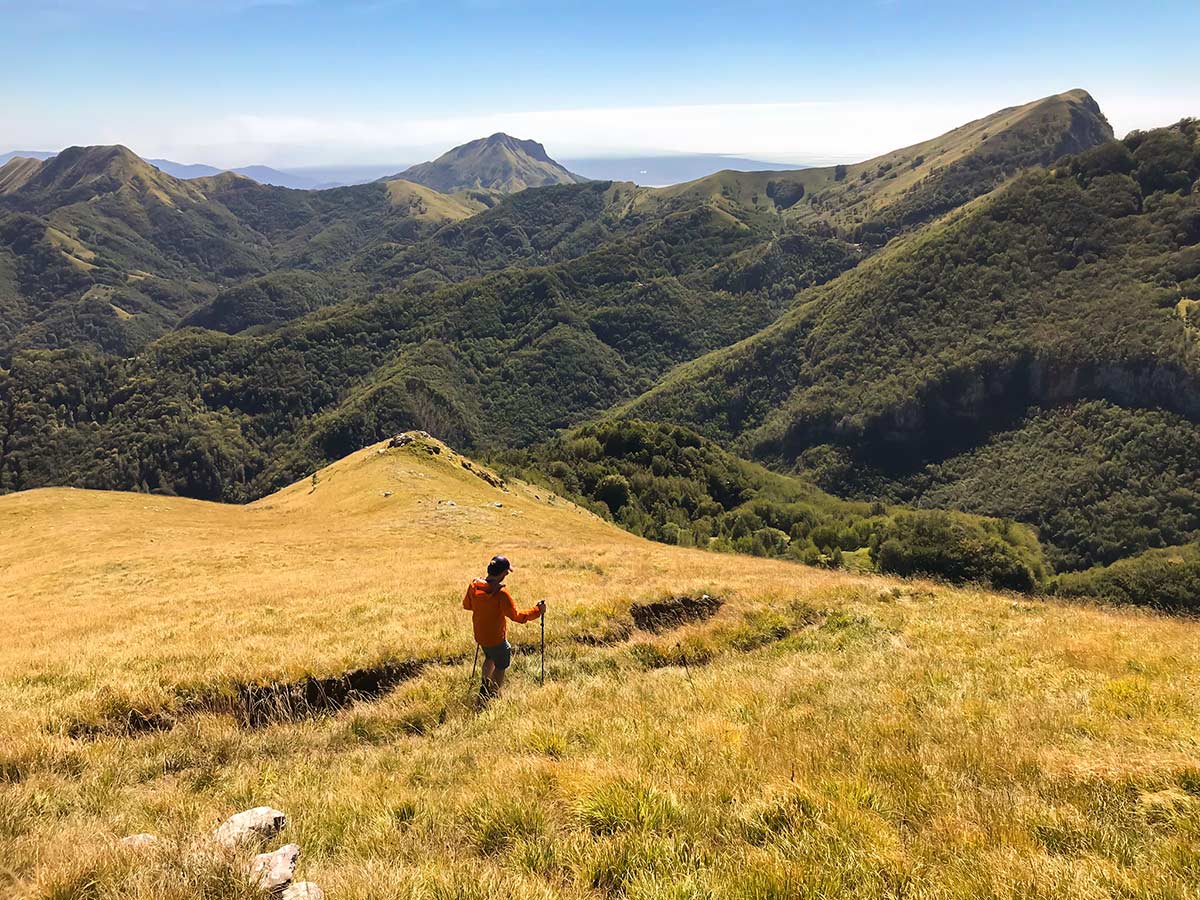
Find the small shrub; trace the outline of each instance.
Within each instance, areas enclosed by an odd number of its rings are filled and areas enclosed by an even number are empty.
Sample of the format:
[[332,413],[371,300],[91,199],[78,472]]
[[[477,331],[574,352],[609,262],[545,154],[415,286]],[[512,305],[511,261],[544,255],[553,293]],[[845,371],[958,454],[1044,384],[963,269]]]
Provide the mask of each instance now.
[[749,842],[756,845],[764,845],[795,831],[810,827],[820,820],[821,814],[820,805],[799,788],[790,787],[782,791],[749,804],[742,812],[740,817],[743,836]]
[[1029,592],[1036,586],[1041,576],[1041,562],[1032,549],[1015,543],[1013,526],[969,520],[944,512],[922,511],[897,515],[893,521],[882,533],[881,540],[870,556],[881,571],[905,576],[922,575],[945,578],[953,582],[977,582],[994,587]]
[[665,832],[682,818],[682,813],[678,802],[673,795],[650,786],[622,781],[605,782],[575,802],[574,811],[578,820],[594,835],[609,835],[627,831]]
[[507,853],[520,839],[531,839],[544,836],[548,829],[543,813],[540,807],[510,799],[487,801],[472,811],[467,820],[473,843],[482,855],[491,856]]

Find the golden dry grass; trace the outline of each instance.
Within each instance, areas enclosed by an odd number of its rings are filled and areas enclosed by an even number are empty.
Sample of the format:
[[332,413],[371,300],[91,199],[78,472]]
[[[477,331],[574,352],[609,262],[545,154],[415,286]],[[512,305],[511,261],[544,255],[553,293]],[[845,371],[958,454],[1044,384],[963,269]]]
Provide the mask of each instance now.
[[[1200,897],[1199,655],[1196,624],[1138,612],[1062,605],[648,544],[528,485],[503,493],[464,469],[458,456],[372,447],[247,508],[128,494],[49,490],[0,497],[0,896],[48,898],[251,897],[236,866],[203,852],[200,837],[231,811],[266,802],[292,815],[284,837],[303,846],[302,871],[335,898],[450,897]],[[548,685],[538,688],[536,655],[518,653],[505,698],[477,716],[469,705],[470,632],[458,602],[467,581],[494,552],[506,552],[519,568],[509,581],[520,604],[549,598]],[[430,666],[386,695],[333,713],[247,728],[234,714],[187,703],[243,684],[294,680],[409,658],[466,657],[463,663]],[[626,633],[630,603],[705,590],[728,600],[714,618],[660,634]],[[132,735],[119,733],[129,711],[170,713],[175,727]],[[164,847],[141,857],[119,850],[114,839],[141,830],[163,835]],[[521,648],[536,644],[536,625],[511,633]],[[71,738],[81,722],[115,732]],[[600,646],[575,640],[579,635],[613,638]]]
[[463,194],[444,194],[419,184],[400,179],[394,179],[385,183],[390,201],[394,206],[401,206],[408,210],[408,214],[417,218],[446,222],[462,220],[487,208],[484,204]]

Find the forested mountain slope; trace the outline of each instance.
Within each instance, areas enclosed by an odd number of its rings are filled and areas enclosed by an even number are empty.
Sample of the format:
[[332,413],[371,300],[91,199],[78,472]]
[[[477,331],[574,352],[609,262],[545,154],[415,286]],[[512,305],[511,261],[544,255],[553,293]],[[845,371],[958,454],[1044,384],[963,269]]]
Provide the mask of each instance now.
[[1200,444],[1200,424],[1162,410],[1122,407],[1099,399],[1058,407],[1034,409],[1012,429],[998,432],[977,448],[924,468],[887,493],[892,497],[929,507],[967,509],[984,514],[1014,518],[1036,526],[1053,562],[1059,570],[1105,564],[1150,547],[1162,547],[1200,538],[1200,472],[1195,453]]
[[[630,414],[686,423],[774,465],[808,465],[829,488],[879,493],[896,481],[919,485],[914,473],[978,446],[993,434],[1017,426],[1032,409],[1096,398],[1128,409],[1158,409],[1174,414],[1161,425],[1180,441],[1193,441],[1200,415],[1199,360],[1191,301],[1200,295],[1200,197],[1193,188],[1200,173],[1200,139],[1195,121],[1111,142],[1063,162],[1051,171],[1035,171],[879,253],[842,277],[800,294],[791,310],[759,335],[680,368],[629,408]],[[1017,483],[1002,504],[956,492],[954,502],[998,514],[1026,513]],[[1063,551],[1076,562],[1107,561],[1109,552],[1067,540]],[[1187,508],[1185,534],[1195,529],[1194,498],[1181,501]],[[1076,515],[1086,500],[1067,496],[1060,501]]]
[[544,484],[639,535],[670,544],[791,559],[836,568],[918,574],[1026,591],[1041,585],[1045,569],[1043,552],[1032,530],[1009,521],[986,520],[968,515],[890,507],[878,502],[851,502],[830,496],[805,479],[775,472],[737,457],[685,427],[623,419],[585,424],[534,447],[495,454],[504,472]]
[[[875,247],[891,236],[987,191],[1016,172],[1111,136],[1100,110],[1086,93],[1076,90],[995,114],[918,146],[854,166],[771,173],[727,173],[660,191],[616,183],[584,184],[548,157],[540,144],[497,135],[456,148],[437,160],[375,184],[319,191],[298,191],[266,185],[229,173],[186,181],[173,178],[121,147],[70,148],[48,160],[14,159],[0,170],[0,360],[26,347],[67,348],[87,344],[125,357],[181,323],[228,331],[275,327],[324,305],[362,298],[380,290],[424,291],[509,267],[554,264],[595,250],[606,242],[678,215],[709,207],[753,229],[764,240],[798,233],[837,236]],[[776,298],[807,285],[766,272]],[[296,276],[297,270],[330,278]],[[527,193],[531,185],[554,185]]]
[[[498,447],[535,441],[646,388],[674,364],[754,332],[777,316],[781,305],[753,270],[765,261],[758,251],[742,262],[736,251],[758,247],[765,236],[714,209],[704,208],[669,216],[586,255],[553,266],[511,269],[427,292],[384,294],[369,302],[332,306],[267,334],[226,335],[189,329],[163,338],[137,356],[125,361],[69,351],[18,354],[0,377],[0,393],[10,413],[0,424],[0,485],[10,490],[46,483],[77,483],[113,487],[129,483],[205,497],[246,498],[405,425],[417,425],[466,445]],[[795,236],[765,254],[776,270],[799,282],[819,284],[858,261],[851,247],[833,238]]]
[[[86,203],[39,207],[69,180],[34,174],[46,188],[16,189],[6,200],[44,218],[31,221],[80,241],[75,218],[119,201],[137,217],[176,215],[158,197],[163,193],[189,221],[224,223],[212,240],[239,238],[239,252],[252,253],[237,276],[221,283],[185,254],[176,281],[201,286],[202,302],[180,303],[181,322],[238,334],[234,337],[184,329],[125,359],[91,355],[75,340],[41,341],[71,349],[57,354],[17,353],[0,377],[0,399],[8,412],[0,425],[0,488],[17,489],[51,482],[171,490],[202,497],[247,498],[402,427],[424,427],[464,446],[499,447],[534,442],[647,389],[672,366],[757,332],[787,309],[797,291],[823,283],[858,264],[864,253],[823,222],[806,223],[751,203],[687,192],[651,202],[656,193],[625,184],[590,183],[523,190],[502,199],[480,192],[452,197],[400,181],[312,193],[273,188],[229,175],[178,183],[125,153],[97,149],[61,154],[51,166],[76,158],[103,176],[76,186]],[[80,242],[81,252],[97,253],[108,281],[161,280],[130,272],[108,242],[93,250]],[[1088,138],[1069,114],[1047,117],[1044,138],[1055,145]],[[38,326],[58,315],[78,317],[78,301],[43,310]],[[135,233],[138,249],[166,239],[154,229]],[[1059,97],[1029,107],[1045,114],[1064,105]],[[28,256],[14,255],[7,272],[22,273]],[[200,238],[181,242],[187,248],[204,248]],[[493,207],[464,218],[474,204]],[[1014,118],[1020,129],[1033,113]]]
[[[1170,494],[1168,528],[1103,534],[1067,503],[1055,521],[1028,515],[1028,497],[992,489],[988,501],[959,499],[970,474],[939,465],[1021,421],[1036,405],[1097,397],[1173,410],[1172,435],[1192,426],[1191,365],[1183,348],[1195,320],[1183,285],[1192,283],[1194,129],[1190,125],[1106,145],[1049,171],[1014,174],[1046,153],[1098,140],[1107,126],[1088,95],[1076,91],[1000,113],[921,146],[943,162],[897,192],[869,178],[872,217],[918,197],[922,211],[974,197],[963,209],[878,248],[850,242],[858,226],[838,218],[770,207],[742,191],[650,191],[627,184],[590,182],[528,189],[503,197],[483,190],[449,195],[401,180],[319,192],[288,191],[229,175],[180,183],[122,152],[92,149],[8,174],[7,219],[51,236],[0,251],[0,302],[29,317],[30,259],[90,261],[107,282],[159,284],[163,279],[125,265],[107,230],[102,241],[79,222],[103,213],[105,225],[156,216],[196,225],[176,250],[174,281],[194,292],[156,320],[109,301],[110,318],[125,328],[110,344],[79,328],[39,341],[60,351],[21,350],[58,316],[78,324],[86,301],[50,302],[14,335],[0,378],[0,491],[52,484],[142,489],[235,500],[252,498],[389,433],[416,426],[485,452],[532,444],[647,392],[632,408],[643,418],[680,421],[775,466],[804,465],[826,488],[896,501],[947,504],[1028,521],[1046,530],[1055,565],[1086,565],[1159,543],[1192,539],[1191,495]],[[246,262],[237,274],[213,275],[202,263],[207,234],[216,242],[238,236]],[[154,252],[162,232],[130,229],[130,252]],[[961,163],[956,194],[937,178],[953,159]],[[43,169],[75,159],[79,174]],[[1119,347],[1114,368],[1104,347]]]
[[[360,292],[369,279],[350,270],[348,262],[368,244],[407,245],[434,232],[445,223],[474,214],[493,202],[490,197],[444,196],[414,183],[394,182],[315,192],[269,187],[232,174],[185,181],[168,176],[122,147],[71,148],[46,161],[15,159],[0,169],[0,359],[25,347],[79,347],[82,343],[126,356],[218,298],[221,292],[244,281],[294,269],[324,272],[343,268],[329,287],[340,300]],[[292,299],[282,310],[308,311],[303,303]],[[215,327],[223,327],[219,316],[205,319]]]

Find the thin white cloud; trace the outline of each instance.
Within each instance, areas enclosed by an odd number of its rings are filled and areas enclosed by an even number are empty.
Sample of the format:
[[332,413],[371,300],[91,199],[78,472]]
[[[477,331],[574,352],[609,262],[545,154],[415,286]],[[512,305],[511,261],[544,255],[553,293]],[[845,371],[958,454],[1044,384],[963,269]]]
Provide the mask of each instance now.
[[627,107],[514,112],[452,117],[405,119],[401,114],[382,119],[242,114],[177,127],[143,137],[162,154],[187,152],[212,157],[235,152],[237,159],[222,160],[224,164],[255,157],[295,164],[316,163],[357,159],[389,159],[417,148],[446,147],[498,131],[542,141],[552,153],[560,156],[651,151],[748,153],[796,158],[861,158],[931,137],[992,110],[959,104],[886,104],[856,101]]
[[[988,96],[966,101],[900,102],[889,100],[837,100],[785,103],[681,105],[503,112],[441,117],[406,117],[401,109],[373,116],[341,114],[231,114],[209,119],[161,116],[124,122],[105,117],[92,123],[59,117],[42,121],[9,119],[10,139],[24,146],[52,149],[77,143],[123,143],[148,156],[232,166],[256,163],[295,165],[370,162],[409,162],[427,158],[453,145],[499,131],[541,141],[554,157],[655,152],[726,153],[789,161],[826,162],[862,159],[936,136],[973,119],[1032,98]],[[1164,125],[1200,111],[1191,97],[1096,96],[1118,133]]]

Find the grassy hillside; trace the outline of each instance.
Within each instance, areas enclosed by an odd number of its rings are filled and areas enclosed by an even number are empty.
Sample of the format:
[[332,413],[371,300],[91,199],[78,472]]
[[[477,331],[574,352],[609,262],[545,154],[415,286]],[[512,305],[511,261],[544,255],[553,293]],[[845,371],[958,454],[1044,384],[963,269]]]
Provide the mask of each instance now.
[[[1168,410],[1192,423],[1200,420],[1193,341],[1180,302],[1200,292],[1195,252],[1200,242],[1200,196],[1191,189],[1200,172],[1200,135],[1192,121],[1176,127],[1132,136],[1069,159],[1051,171],[1036,171],[881,251],[834,281],[801,293],[785,316],[756,336],[679,368],[628,409],[634,415],[689,424],[760,459],[786,466],[800,463],[821,473],[825,487],[878,493],[894,480],[978,446],[991,434],[1015,427],[1032,407],[1050,407],[1097,398],[1125,407]],[[1082,556],[1087,548],[1070,545],[1064,552]]]
[[[265,186],[230,173],[182,182],[160,171],[122,147],[72,148],[47,161],[13,160],[0,171],[0,248],[15,261],[16,291],[22,302],[8,307],[0,359],[24,347],[91,347],[126,356],[217,299],[217,293],[278,271],[348,269],[350,261],[368,245],[407,246],[449,223],[488,207],[484,200],[464,196],[448,197],[419,186],[397,182],[318,192],[295,191]],[[337,301],[363,292],[369,279],[348,270],[338,273]],[[307,311],[301,303],[291,316]]]
[[[247,508],[141,495],[51,489],[0,496],[0,891],[11,898],[250,900],[237,860],[206,853],[202,839],[225,815],[261,802],[285,810],[291,821],[277,840],[301,845],[300,873],[340,900],[441,896],[594,897],[935,896],[1196,898],[1200,658],[1195,622],[835,573],[745,556],[724,557],[642,541],[535,487],[493,487],[446,449],[420,442],[405,449],[369,448]],[[546,687],[537,687],[536,626],[513,627],[518,653],[505,697],[478,716],[468,706],[471,644],[460,603],[463,586],[493,552],[507,552],[518,568],[508,583],[522,604],[549,598]],[[707,593],[725,602],[678,628],[648,618],[653,602]],[[156,832],[160,847],[138,854],[115,844],[123,834]],[[326,679],[316,707],[303,701],[308,678]]]
[[1075,90],[996,112],[933,139],[858,163],[785,172],[720,172],[694,182],[642,194],[638,201],[643,208],[670,207],[704,200],[767,211],[797,223],[827,225],[856,240],[876,245],[982,195],[1025,168],[1049,164],[1064,154],[1081,152],[1114,136],[1097,103],[1085,91]]

